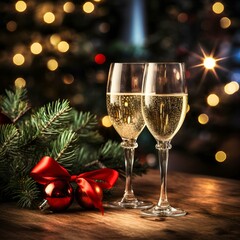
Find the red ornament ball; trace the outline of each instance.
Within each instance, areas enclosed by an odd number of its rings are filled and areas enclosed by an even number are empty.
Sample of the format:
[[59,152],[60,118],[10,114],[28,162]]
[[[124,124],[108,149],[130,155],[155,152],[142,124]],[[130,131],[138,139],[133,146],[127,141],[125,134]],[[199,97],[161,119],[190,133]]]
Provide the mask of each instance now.
[[[83,190],[79,187],[78,186],[75,192],[75,196],[76,200],[80,206],[86,209],[91,209],[95,208],[93,201],[86,193],[87,192],[81,191]],[[102,201],[103,196],[103,192],[100,186],[96,183],[97,184],[92,184],[92,186],[94,190],[97,194],[100,200]]]
[[67,182],[62,180],[55,180],[57,181],[53,181],[46,185],[44,189],[44,198],[47,200],[50,210],[55,211],[61,211],[65,210],[70,206],[73,201],[74,197],[74,193],[73,188],[70,183]]
[[11,124],[12,122],[11,121],[7,116],[0,112],[0,125],[7,124]]

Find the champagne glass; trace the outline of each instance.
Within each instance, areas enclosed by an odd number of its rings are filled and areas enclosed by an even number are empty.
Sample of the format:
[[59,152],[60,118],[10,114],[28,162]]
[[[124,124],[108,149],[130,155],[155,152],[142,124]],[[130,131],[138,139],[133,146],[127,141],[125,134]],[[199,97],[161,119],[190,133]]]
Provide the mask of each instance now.
[[167,169],[168,165],[169,149],[171,149],[171,140],[179,130],[184,121],[187,108],[188,97],[185,79],[184,64],[182,63],[177,63],[171,62],[169,63],[148,63],[146,66],[142,88],[142,113],[147,127],[157,142],[156,147],[158,155],[160,171],[160,177],[161,181],[160,188],[160,195],[158,203],[151,208],[142,210],[141,213],[143,217],[151,217],[181,216],[186,215],[185,211],[171,206],[168,200],[167,193]]
[[110,66],[107,86],[106,97],[107,110],[113,126],[122,139],[121,146],[124,150],[126,179],[125,187],[125,191],[122,199],[109,203],[105,206],[120,208],[146,208],[152,206],[152,202],[138,200],[135,196],[132,186],[132,173],[134,161],[134,156],[135,150],[138,146],[137,139],[145,126],[141,111],[141,88],[145,64],[141,63],[112,63]]

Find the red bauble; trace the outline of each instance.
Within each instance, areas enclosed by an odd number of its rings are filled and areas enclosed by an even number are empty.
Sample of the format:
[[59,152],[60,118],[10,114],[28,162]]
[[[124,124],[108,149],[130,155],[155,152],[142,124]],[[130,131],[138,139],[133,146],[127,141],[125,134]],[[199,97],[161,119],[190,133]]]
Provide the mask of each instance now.
[[46,199],[49,206],[50,210],[55,211],[62,211],[66,209],[70,206],[73,201],[74,197],[74,193],[73,188],[70,183],[60,180],[55,180],[57,181],[53,181],[46,185],[44,191],[44,198]]
[[5,124],[11,124],[12,122],[11,121],[7,116],[0,112],[0,125]]
[[[78,186],[75,192],[75,196],[76,200],[80,206],[84,208],[89,209],[95,208],[94,204],[92,200],[86,193],[87,192],[81,191],[83,190],[79,187]],[[91,184],[94,190],[97,194],[100,200],[102,200],[103,196],[103,192],[101,188],[96,182],[95,184]]]

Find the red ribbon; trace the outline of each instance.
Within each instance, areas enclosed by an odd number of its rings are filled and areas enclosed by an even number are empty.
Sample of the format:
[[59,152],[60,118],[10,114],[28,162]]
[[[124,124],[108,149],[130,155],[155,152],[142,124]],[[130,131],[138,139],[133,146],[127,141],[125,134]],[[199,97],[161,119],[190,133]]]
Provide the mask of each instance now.
[[112,169],[106,168],[95,170],[90,172],[86,172],[78,175],[70,175],[67,170],[51,157],[45,156],[38,163],[31,171],[30,176],[36,181],[41,184],[45,185],[52,181],[57,180],[64,180],[70,182],[76,182],[81,189],[81,190],[85,192],[92,201],[95,207],[99,209],[103,214],[104,212],[101,200],[99,196],[96,192],[92,185],[93,183],[98,184],[101,188],[108,189],[112,188],[118,178],[118,172]]

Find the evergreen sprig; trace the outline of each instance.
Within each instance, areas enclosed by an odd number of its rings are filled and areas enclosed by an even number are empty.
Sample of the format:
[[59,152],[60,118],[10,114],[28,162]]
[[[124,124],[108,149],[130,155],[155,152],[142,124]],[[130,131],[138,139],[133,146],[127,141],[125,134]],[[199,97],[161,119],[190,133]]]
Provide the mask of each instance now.
[[13,91],[9,90],[4,91],[6,92],[6,95],[5,96],[1,96],[0,100],[1,102],[1,112],[5,114],[7,116],[13,121],[11,122],[16,122],[20,116],[21,117],[26,112],[30,109],[30,106],[27,100],[27,90],[24,88],[17,88]]
[[[89,112],[79,112],[71,107],[68,100],[60,100],[54,101],[43,106],[38,109],[32,109],[27,98],[27,90],[24,88],[16,88],[12,91],[6,90],[6,94],[0,97],[0,112],[10,118],[13,123],[0,126],[0,201],[15,200],[22,207],[34,207],[42,196],[38,185],[29,175],[32,169],[44,155],[52,157],[57,161],[71,173],[76,174],[104,167],[108,167],[118,170],[121,175],[124,176],[124,165],[123,152],[119,143],[110,140],[105,142],[103,136],[99,133],[97,117]],[[140,175],[146,172],[146,167],[135,161],[134,173]]]
[[15,155],[18,150],[18,147],[19,133],[17,129],[14,125],[4,125],[0,126],[0,133],[1,131],[0,138],[0,144],[1,142],[0,149],[0,161],[2,161],[7,153],[10,152]]

